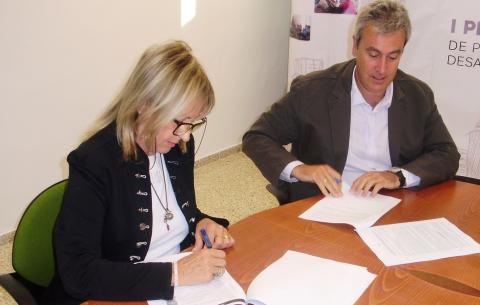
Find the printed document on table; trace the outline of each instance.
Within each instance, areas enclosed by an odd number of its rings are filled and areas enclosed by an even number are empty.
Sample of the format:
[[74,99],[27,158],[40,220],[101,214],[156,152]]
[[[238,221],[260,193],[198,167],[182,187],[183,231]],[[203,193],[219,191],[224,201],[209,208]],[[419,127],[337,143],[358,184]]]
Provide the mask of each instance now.
[[435,219],[378,226],[356,230],[363,240],[383,263],[387,266],[432,260],[449,257],[480,253],[480,245],[474,240],[445,218]]
[[343,196],[339,197],[325,197],[317,202],[309,209],[299,216],[300,218],[314,221],[332,223],[344,223],[352,225],[357,229],[371,226],[381,217],[401,201],[401,199],[396,198],[379,194],[372,197],[370,194],[366,196],[357,195],[350,193],[350,186],[342,182],[342,190]]

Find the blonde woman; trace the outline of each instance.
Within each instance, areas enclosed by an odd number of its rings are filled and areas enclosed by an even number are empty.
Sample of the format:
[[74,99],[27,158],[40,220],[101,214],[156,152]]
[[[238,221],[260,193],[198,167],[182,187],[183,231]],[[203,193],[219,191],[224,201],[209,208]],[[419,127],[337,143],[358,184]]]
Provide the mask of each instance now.
[[[87,140],[68,155],[69,179],[62,209],[57,222],[54,236],[57,268],[57,274],[43,297],[44,304],[79,304],[88,299],[123,301],[134,300],[172,299],[175,286],[197,284],[209,281],[223,273],[226,263],[224,249],[233,245],[235,240],[227,232],[228,220],[203,215],[196,206],[193,171],[195,146],[191,133],[194,128],[205,126],[207,115],[214,105],[214,92],[204,71],[185,42],[173,41],[146,50],[115,100],[100,118]],[[193,246],[193,254],[173,263],[155,263],[159,257],[177,253],[188,246]],[[212,249],[203,246],[200,229],[204,229],[212,243]]]

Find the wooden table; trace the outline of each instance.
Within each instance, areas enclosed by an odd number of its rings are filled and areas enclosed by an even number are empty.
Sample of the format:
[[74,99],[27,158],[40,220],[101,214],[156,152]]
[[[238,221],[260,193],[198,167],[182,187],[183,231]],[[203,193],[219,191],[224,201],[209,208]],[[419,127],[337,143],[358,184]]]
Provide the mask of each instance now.
[[[380,261],[349,225],[318,223],[297,218],[301,214],[322,197],[317,196],[261,212],[251,216],[231,226],[230,232],[236,241],[235,246],[227,251],[227,269],[245,291],[253,279],[266,267],[279,258],[289,249],[343,262],[364,266],[372,273],[379,274],[355,304],[361,305],[368,304],[422,305],[433,304],[455,305],[459,304],[480,305],[480,254],[472,255],[387,267]],[[480,186],[456,181],[449,181],[420,191],[402,190],[384,192],[384,194],[403,199],[400,203],[380,219],[375,225],[386,224],[445,217],[477,241],[480,241]],[[83,303],[90,305],[107,305],[115,303],[91,301]],[[146,302],[127,302],[122,305],[145,305]]]

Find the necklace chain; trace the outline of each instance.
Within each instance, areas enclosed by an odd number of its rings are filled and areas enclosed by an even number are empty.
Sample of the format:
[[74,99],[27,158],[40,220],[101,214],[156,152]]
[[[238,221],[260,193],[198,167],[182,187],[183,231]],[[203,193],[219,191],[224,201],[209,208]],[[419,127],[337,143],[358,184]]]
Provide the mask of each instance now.
[[[154,186],[152,182],[150,182],[150,183],[155,194],[165,212],[164,221],[166,225],[168,232],[170,229],[170,225],[169,227],[168,221],[172,220],[174,218],[174,214],[172,212],[169,208],[168,196],[167,191],[166,180],[164,170],[164,166],[163,159],[164,158],[160,157],[161,165],[161,169],[164,185],[165,199],[166,205],[164,205]],[[155,153],[155,161],[157,155]]]

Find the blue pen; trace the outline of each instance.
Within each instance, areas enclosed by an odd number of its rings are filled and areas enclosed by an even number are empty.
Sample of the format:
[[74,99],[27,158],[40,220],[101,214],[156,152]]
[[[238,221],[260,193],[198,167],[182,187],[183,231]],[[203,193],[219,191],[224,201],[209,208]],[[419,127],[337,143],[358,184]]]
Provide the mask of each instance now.
[[212,244],[205,230],[205,229],[202,228],[200,231],[202,239],[207,248],[212,248]]

